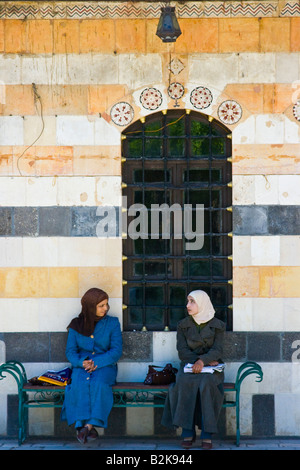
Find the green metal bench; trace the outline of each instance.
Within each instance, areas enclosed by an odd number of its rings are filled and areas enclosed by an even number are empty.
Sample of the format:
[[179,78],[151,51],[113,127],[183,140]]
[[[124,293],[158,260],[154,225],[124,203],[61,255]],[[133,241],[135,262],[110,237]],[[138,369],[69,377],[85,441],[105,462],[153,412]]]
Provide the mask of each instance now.
[[[18,387],[18,442],[20,446],[26,438],[27,433],[28,413],[28,408],[61,408],[64,400],[64,387],[57,386],[49,384],[45,386],[31,385],[28,381],[25,369],[22,363],[15,361],[8,361],[0,366],[0,380],[4,379],[8,374],[14,377]],[[161,386],[145,385],[140,382],[121,382],[116,384],[112,387],[114,398],[114,407],[163,407],[166,396],[168,391],[169,385]],[[240,440],[240,392],[242,383],[246,377],[252,374],[256,374],[256,381],[261,382],[263,378],[263,372],[260,365],[255,362],[248,361],[242,364],[237,371],[236,379],[234,383],[224,383],[224,393],[233,392],[232,400],[228,400],[225,394],[224,399],[223,407],[234,407],[236,410],[236,445],[239,446]]]

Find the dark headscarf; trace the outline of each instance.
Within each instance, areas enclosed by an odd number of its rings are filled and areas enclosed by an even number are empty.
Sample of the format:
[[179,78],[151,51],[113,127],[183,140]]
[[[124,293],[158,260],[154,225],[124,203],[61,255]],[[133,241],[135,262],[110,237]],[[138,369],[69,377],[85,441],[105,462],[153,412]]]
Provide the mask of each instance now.
[[93,332],[95,327],[95,323],[100,319],[96,316],[96,306],[104,300],[109,298],[106,292],[98,288],[91,288],[84,294],[81,300],[82,310],[78,317],[74,318],[68,326],[67,329],[71,328],[75,330],[79,333],[85,336],[90,336]]

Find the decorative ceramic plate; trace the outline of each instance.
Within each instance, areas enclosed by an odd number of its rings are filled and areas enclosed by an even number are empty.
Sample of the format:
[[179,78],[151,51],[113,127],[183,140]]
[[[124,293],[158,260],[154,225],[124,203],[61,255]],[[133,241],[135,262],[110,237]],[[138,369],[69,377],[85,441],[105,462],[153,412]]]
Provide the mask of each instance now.
[[218,109],[218,115],[221,121],[226,124],[234,124],[238,122],[241,118],[242,114],[242,108],[236,101],[230,100],[229,100],[222,102]]
[[190,100],[193,106],[198,109],[204,109],[210,106],[213,100],[213,96],[211,92],[208,88],[201,86],[199,86],[192,91],[190,95]]
[[114,105],[111,109],[110,113],[112,121],[116,124],[120,126],[124,126],[129,124],[132,120],[134,115],[134,111],[132,107],[129,103],[125,102],[119,102]]

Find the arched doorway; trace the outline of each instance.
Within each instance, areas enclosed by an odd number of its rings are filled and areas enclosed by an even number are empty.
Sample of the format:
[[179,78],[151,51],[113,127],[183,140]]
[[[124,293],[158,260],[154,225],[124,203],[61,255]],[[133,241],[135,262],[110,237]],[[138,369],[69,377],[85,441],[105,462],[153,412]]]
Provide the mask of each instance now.
[[[216,316],[226,322],[228,329],[232,329],[231,309],[232,299],[232,236],[232,232],[231,145],[230,133],[226,127],[205,115],[193,111],[177,110],[170,110],[153,114],[132,124],[123,132],[122,149],[123,164],[122,168],[123,194],[126,198],[127,208],[137,203],[146,208],[143,230],[134,239],[129,236],[123,239],[123,278],[125,282],[123,293],[123,301],[125,305],[123,324],[125,330],[138,330],[145,329],[154,331],[175,330],[177,322],[186,315],[186,298],[189,292],[195,289],[203,289],[210,295],[216,310]],[[203,246],[199,249],[192,248],[184,234],[180,238],[174,224],[175,218],[171,224],[170,236],[163,237],[163,218],[165,214],[160,218],[159,233],[154,233],[150,225],[150,213],[153,207],[160,207],[163,203],[167,208],[175,204],[183,209],[187,205],[193,206],[193,228],[196,232],[196,204],[204,204],[204,231]],[[128,217],[128,223],[134,219]]]

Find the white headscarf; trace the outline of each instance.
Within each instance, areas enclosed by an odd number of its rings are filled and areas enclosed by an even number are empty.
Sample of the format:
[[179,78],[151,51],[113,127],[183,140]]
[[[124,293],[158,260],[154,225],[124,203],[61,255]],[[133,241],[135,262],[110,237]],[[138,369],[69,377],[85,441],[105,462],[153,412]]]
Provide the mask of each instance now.
[[212,319],[214,317],[215,313],[213,306],[209,297],[204,291],[200,290],[194,290],[196,291],[192,291],[189,295],[190,296],[194,299],[198,307],[198,313],[194,315],[192,315],[193,318],[197,324],[205,323]]

